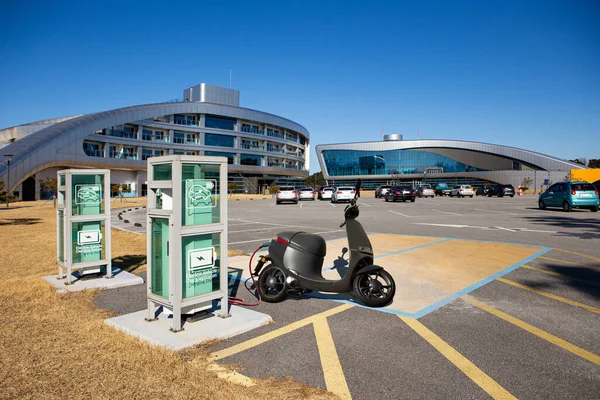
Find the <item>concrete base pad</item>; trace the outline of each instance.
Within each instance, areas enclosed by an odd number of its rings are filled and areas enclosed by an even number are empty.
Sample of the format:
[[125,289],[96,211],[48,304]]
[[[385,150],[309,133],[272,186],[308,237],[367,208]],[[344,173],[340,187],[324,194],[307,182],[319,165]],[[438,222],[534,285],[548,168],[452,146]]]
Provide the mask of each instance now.
[[58,275],[43,276],[43,279],[55,287],[56,287],[58,293],[74,292],[78,291],[94,289],[112,289],[116,288],[136,285],[144,283],[143,279],[136,275],[121,270],[117,268],[113,269],[113,278],[104,278],[105,270],[103,267],[101,274],[81,277],[75,273],[72,274],[72,285],[65,285],[67,279],[57,279]]
[[266,314],[257,312],[244,307],[231,306],[229,318],[218,318],[218,311],[213,311],[210,316],[192,323],[188,322],[184,323],[182,331],[176,333],[170,332],[171,322],[169,317],[165,312],[160,313],[157,320],[150,322],[145,321],[147,310],[119,316],[105,320],[105,323],[153,345],[162,346],[172,350],[179,350],[211,340],[223,340],[254,329],[272,322],[272,318]]

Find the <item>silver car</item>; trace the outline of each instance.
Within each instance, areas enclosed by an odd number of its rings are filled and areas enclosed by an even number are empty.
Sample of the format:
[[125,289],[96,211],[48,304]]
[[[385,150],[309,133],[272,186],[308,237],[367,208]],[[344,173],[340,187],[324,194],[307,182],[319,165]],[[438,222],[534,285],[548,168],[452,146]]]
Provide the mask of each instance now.
[[295,188],[290,186],[284,186],[279,188],[276,195],[276,204],[280,204],[283,202],[292,202],[296,204],[298,203],[298,196],[297,192]]
[[299,200],[314,200],[314,190],[311,188],[303,188],[299,190]]
[[431,198],[435,197],[435,192],[433,188],[429,185],[427,184],[423,184],[425,185],[421,185],[418,187],[416,192],[418,197],[431,197]]
[[455,185],[450,193],[450,197],[464,197],[468,196],[472,198],[474,195],[474,193],[471,185]]

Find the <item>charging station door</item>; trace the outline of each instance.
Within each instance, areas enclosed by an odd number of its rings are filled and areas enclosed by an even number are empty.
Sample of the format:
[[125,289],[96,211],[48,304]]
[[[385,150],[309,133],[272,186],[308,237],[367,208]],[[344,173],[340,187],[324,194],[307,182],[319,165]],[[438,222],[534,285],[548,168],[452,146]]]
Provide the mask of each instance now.
[[152,263],[151,269],[151,292],[156,295],[168,299],[169,295],[169,220],[166,218],[151,218],[151,255],[150,259]]

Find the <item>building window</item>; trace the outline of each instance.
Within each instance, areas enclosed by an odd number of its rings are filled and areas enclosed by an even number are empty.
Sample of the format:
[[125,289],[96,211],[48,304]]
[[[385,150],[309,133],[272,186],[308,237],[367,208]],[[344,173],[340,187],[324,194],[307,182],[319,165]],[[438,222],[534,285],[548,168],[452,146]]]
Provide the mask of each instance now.
[[243,165],[250,165],[261,166],[262,164],[262,158],[261,156],[245,154],[241,154],[240,157],[240,164]]
[[235,120],[215,116],[207,115],[205,117],[205,128],[212,128],[230,130],[234,130]]
[[267,129],[267,136],[275,137],[278,138],[283,139],[285,138],[283,134],[278,130],[274,129]]
[[103,145],[101,144],[92,143],[88,142],[84,142],[83,145],[83,149],[86,155],[93,157],[104,157]]
[[243,132],[259,134],[264,134],[264,130],[260,129],[260,126],[256,125],[248,124],[246,123],[242,123],[241,130]]
[[185,134],[176,132],[174,134],[173,143],[182,144],[186,143],[185,142]]
[[137,139],[137,131],[135,127],[131,126],[127,126],[119,125],[105,130],[106,134],[111,136],[129,139]]
[[176,124],[188,126],[198,126],[198,117],[195,115],[176,115],[178,114],[174,115],[174,123]]
[[208,146],[233,147],[234,147],[234,137],[232,136],[205,133],[205,145]]
[[194,134],[186,134],[185,137],[185,143],[188,144],[197,144],[197,136]]
[[158,156],[162,156],[163,154],[163,150],[151,149],[142,149],[142,160],[144,161],[148,159],[150,157]]
[[149,141],[151,141],[152,140],[153,132],[152,130],[144,129],[143,128],[142,135],[142,140]]
[[206,156],[212,156],[227,157],[228,161],[228,164],[234,164],[234,154],[232,153],[221,152],[209,151],[205,151],[204,154]]

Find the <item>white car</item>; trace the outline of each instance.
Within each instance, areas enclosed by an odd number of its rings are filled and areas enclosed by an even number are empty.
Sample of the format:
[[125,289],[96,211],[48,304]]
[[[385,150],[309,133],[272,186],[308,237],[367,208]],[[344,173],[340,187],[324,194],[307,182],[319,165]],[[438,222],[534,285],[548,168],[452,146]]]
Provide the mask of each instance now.
[[314,190],[311,188],[303,188],[299,190],[299,200],[314,200]]
[[349,202],[355,198],[355,193],[356,195],[355,188],[353,187],[338,187],[333,193],[331,200],[332,203],[336,203],[342,201],[347,201]]
[[276,197],[276,204],[280,204],[283,202],[292,202],[296,204],[298,203],[298,197],[297,192],[294,187],[288,186],[281,186],[277,192]]
[[450,197],[456,196],[459,197],[464,197],[468,196],[472,198],[474,195],[474,193],[471,185],[458,185],[453,187],[452,191],[450,193]]
[[327,199],[331,199],[334,191],[335,191],[335,188],[331,187],[323,187],[318,194],[319,199],[323,200]]

